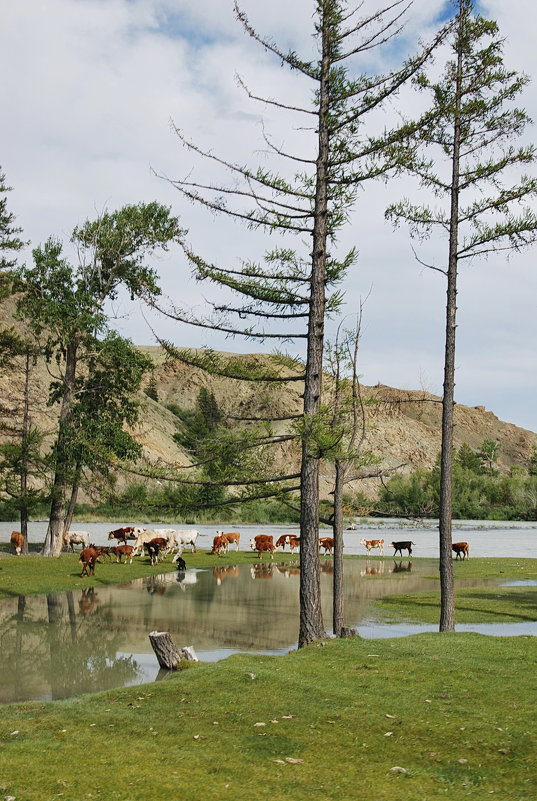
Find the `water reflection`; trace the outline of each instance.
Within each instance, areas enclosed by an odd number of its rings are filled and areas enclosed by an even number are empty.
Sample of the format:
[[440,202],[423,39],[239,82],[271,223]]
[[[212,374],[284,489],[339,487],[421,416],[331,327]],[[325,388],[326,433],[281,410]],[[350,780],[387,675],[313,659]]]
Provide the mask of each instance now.
[[[208,570],[188,570],[158,575],[113,586],[88,587],[69,593],[12,598],[0,602],[0,632],[3,646],[0,653],[0,702],[33,699],[56,699],[123,685],[156,680],[159,667],[149,644],[148,633],[153,630],[168,631],[179,648],[191,644],[202,661],[215,661],[237,651],[282,653],[295,646],[298,632],[299,567],[297,563],[281,561],[240,566],[215,566]],[[346,561],[344,586],[346,621],[354,627],[376,622],[371,603],[384,595],[417,592],[436,586],[437,561],[386,560]],[[325,623],[330,622],[333,562],[328,558],[322,560],[321,587]]]

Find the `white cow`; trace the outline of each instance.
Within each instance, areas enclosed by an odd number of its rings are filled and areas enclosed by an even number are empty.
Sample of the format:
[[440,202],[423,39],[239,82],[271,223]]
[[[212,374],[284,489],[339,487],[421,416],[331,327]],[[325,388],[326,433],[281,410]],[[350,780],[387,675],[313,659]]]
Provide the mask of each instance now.
[[90,543],[90,535],[88,532],[74,531],[64,533],[63,538],[63,547],[74,552],[74,545],[77,544],[82,546],[82,548],[87,548]]
[[[181,547],[181,554],[183,548],[187,546],[191,546],[191,551],[196,553],[196,543],[197,539],[200,535],[200,532],[196,530],[163,530],[165,531],[169,531],[168,540],[170,544],[173,542],[172,549]],[[167,536],[162,534],[159,536]]]

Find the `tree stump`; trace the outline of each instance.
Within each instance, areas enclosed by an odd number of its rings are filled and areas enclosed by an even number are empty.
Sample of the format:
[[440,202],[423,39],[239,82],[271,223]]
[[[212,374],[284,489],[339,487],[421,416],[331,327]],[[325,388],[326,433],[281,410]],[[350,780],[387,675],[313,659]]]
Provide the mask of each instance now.
[[168,632],[162,632],[154,631],[149,633],[149,638],[160,667],[167,670],[177,670],[181,660],[194,661],[199,661],[192,646],[185,647],[180,650],[178,650]]

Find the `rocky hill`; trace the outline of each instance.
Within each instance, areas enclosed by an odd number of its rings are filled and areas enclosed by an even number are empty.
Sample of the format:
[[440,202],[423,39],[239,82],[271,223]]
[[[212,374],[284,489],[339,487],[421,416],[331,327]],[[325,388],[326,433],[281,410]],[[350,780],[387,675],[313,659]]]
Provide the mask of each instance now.
[[[142,407],[140,422],[133,432],[143,446],[145,456],[154,461],[184,465],[189,463],[188,455],[172,440],[177,427],[177,417],[165,407],[172,402],[183,408],[193,408],[202,387],[212,392],[231,426],[231,417],[248,416],[282,417],[299,413],[301,408],[302,382],[260,384],[208,375],[198,368],[166,360],[164,352],[158,347],[143,347],[143,351],[150,355],[155,365],[154,376],[157,401],[140,392]],[[378,456],[381,470],[399,468],[403,473],[419,468],[430,469],[434,464],[440,448],[441,412],[440,398],[422,391],[400,390],[380,384],[374,387],[362,387],[365,398],[375,398],[377,402],[367,407],[367,432],[364,447]],[[458,405],[455,410],[455,447],[465,443],[477,450],[485,439],[499,442],[498,468],[506,473],[513,464],[525,465],[533,448],[537,446],[537,434],[500,420],[483,406],[471,407]],[[50,376],[45,363],[37,365],[32,375],[34,406],[33,417],[35,424],[54,435],[57,410],[46,406]],[[279,458],[288,473],[298,468],[299,456],[296,446],[288,443],[281,446]],[[9,404],[9,395],[18,377],[5,369],[0,374],[0,391],[4,404]],[[371,498],[375,496],[379,479],[364,479],[355,486]],[[1,305],[0,325],[12,324],[12,306],[4,301]],[[325,465],[322,492],[326,496],[332,488],[330,465]],[[270,357],[263,355],[248,356],[261,366],[270,361]],[[288,423],[281,421],[274,424],[276,433],[285,433]],[[293,375],[293,366],[280,367],[283,374]],[[240,363],[246,357],[235,355],[234,359]]]
[[[148,457],[183,462],[186,456],[174,447],[172,436],[176,428],[176,417],[164,407],[171,402],[189,408],[194,407],[201,386],[213,393],[224,414],[235,416],[273,415],[277,417],[300,412],[303,383],[275,384],[261,388],[248,382],[209,376],[199,369],[178,362],[167,363],[160,348],[143,348],[154,360],[158,402],[145,398],[143,418],[138,433]],[[417,468],[431,469],[435,462],[441,445],[441,398],[422,391],[401,390],[380,384],[374,387],[363,387],[364,397],[378,401],[367,406],[367,432],[364,448],[379,456],[381,469],[398,468],[407,474]],[[506,473],[513,464],[525,465],[537,441],[537,434],[502,421],[491,411],[482,406],[471,407],[458,405],[455,410],[455,448],[464,443],[477,450],[486,438],[499,443],[498,469]],[[288,469],[298,467],[298,453],[294,447],[283,447],[280,457]],[[355,485],[369,497],[375,497],[379,479],[364,479]],[[327,465],[324,470],[323,495],[333,489]],[[286,429],[286,422],[275,423],[276,432],[283,433]],[[257,355],[260,364],[269,357]]]

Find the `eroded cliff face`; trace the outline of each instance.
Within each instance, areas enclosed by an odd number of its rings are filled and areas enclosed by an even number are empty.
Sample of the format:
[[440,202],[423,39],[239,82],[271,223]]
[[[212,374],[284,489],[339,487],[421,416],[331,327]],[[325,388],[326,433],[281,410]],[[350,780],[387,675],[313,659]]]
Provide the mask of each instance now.
[[[186,458],[173,444],[172,436],[175,429],[175,417],[164,408],[167,403],[176,403],[182,407],[194,407],[201,386],[212,392],[224,414],[234,416],[281,416],[297,414],[301,411],[302,382],[258,386],[249,382],[209,376],[198,369],[178,362],[167,364],[159,348],[144,348],[152,357],[157,366],[155,372],[157,383],[158,403],[145,398],[143,420],[137,431],[149,459],[158,456],[179,461]],[[422,391],[401,390],[383,385],[363,388],[364,398],[376,400],[367,406],[367,432],[363,447],[379,457],[379,467],[384,469],[397,468],[406,473],[418,468],[431,469],[435,463],[441,444],[441,398]],[[455,448],[464,443],[477,450],[486,438],[499,443],[498,468],[506,473],[513,464],[525,464],[537,442],[537,434],[500,420],[483,406],[471,407],[458,405],[455,410]],[[287,444],[281,447],[278,459],[287,471],[299,468],[298,447]],[[373,499],[378,489],[379,479],[365,479],[351,485]],[[323,466],[322,492],[325,497],[332,489],[331,466],[327,464]],[[288,430],[289,422],[278,421],[273,424],[274,432],[282,433]],[[267,357],[259,355],[257,359],[262,363]],[[291,374],[293,370],[282,368]]]
[[[133,432],[143,446],[144,454],[150,461],[178,465],[189,465],[189,456],[172,440],[177,427],[177,417],[165,407],[172,402],[183,408],[194,408],[201,387],[213,393],[229,425],[241,425],[232,418],[247,417],[282,417],[296,415],[301,411],[303,386],[302,382],[260,384],[207,375],[200,369],[178,362],[168,362],[161,348],[144,346],[143,351],[152,357],[158,401],[151,400],[143,391],[139,395],[142,406],[139,423]],[[363,448],[374,453],[379,458],[379,468],[409,472],[418,468],[430,469],[434,465],[441,443],[441,398],[425,392],[401,390],[382,385],[363,387],[364,398],[376,400],[367,407],[367,431]],[[486,438],[499,442],[498,468],[506,473],[513,464],[526,464],[532,450],[537,444],[537,434],[502,421],[482,406],[470,407],[460,405],[455,408],[455,448],[464,443],[477,450]],[[48,432],[47,443],[53,441],[57,417],[57,406],[48,407],[49,385],[55,366],[39,362],[32,369],[32,415],[34,424]],[[0,396],[4,406],[14,405],[14,396],[21,390],[21,365],[16,370],[0,370]],[[299,469],[299,450],[296,444],[283,443],[276,459],[287,474]],[[378,479],[366,479],[350,485],[373,498],[378,490]],[[4,326],[13,324],[14,302],[10,300],[0,303],[0,321]],[[333,466],[326,464],[322,466],[322,493],[325,498],[332,489]],[[290,424],[287,420],[273,422],[272,429],[277,434],[288,432]],[[262,366],[271,359],[267,356],[258,354],[246,357]],[[291,365],[278,368],[282,375],[296,375]],[[118,477],[119,487],[131,478],[120,473]],[[240,362],[245,356],[227,354]]]

